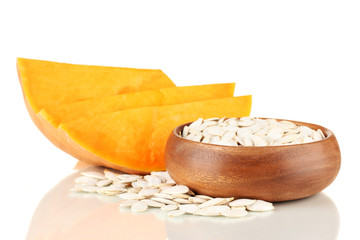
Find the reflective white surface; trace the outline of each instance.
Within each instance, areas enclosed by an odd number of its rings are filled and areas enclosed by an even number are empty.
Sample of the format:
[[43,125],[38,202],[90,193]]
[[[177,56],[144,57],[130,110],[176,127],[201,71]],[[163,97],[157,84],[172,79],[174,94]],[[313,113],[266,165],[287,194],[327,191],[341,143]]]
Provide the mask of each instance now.
[[187,215],[171,218],[167,217],[166,212],[153,208],[143,213],[133,213],[127,208],[118,208],[120,198],[86,193],[72,193],[68,191],[73,185],[73,181],[80,173],[74,173],[63,180],[50,191],[38,205],[29,228],[27,240],[43,239],[55,240],[65,239],[69,240],[82,239],[94,240],[99,239],[166,239],[173,240],[194,239],[221,240],[234,239],[253,239],[302,240],[337,239],[339,228],[340,220],[337,208],[333,201],[325,194],[321,193],[305,199],[275,204],[275,211],[262,213],[251,213],[243,218],[206,217]]
[[[78,239],[83,240],[82,236],[99,233],[99,225],[103,230],[102,235],[118,230],[120,235],[126,222],[112,221],[122,217],[114,206],[109,216],[99,218],[97,228],[79,227],[69,228],[69,221],[84,212],[81,219],[88,219],[90,215],[91,204],[108,209],[112,207],[94,199],[70,199],[61,195],[59,190],[48,191],[72,171],[77,160],[53,146],[34,125],[26,110],[15,67],[16,57],[22,57],[81,64],[161,69],[179,86],[236,82],[235,95],[253,94],[252,116],[257,116],[290,119],[323,125],[334,132],[339,142],[342,158],[342,164],[339,174],[333,183],[324,191],[338,207],[340,218],[339,240],[360,239],[359,223],[360,175],[359,139],[360,99],[359,88],[360,70],[360,0],[337,1],[315,0],[292,1],[286,0],[241,1],[237,0],[220,1],[196,0],[171,1],[167,0],[141,0],[137,1],[111,0],[106,1],[72,0],[51,1],[45,0],[12,0],[3,2],[0,6],[0,107],[1,111],[0,124],[1,181],[0,214],[1,227],[0,239],[24,239],[31,223],[32,233],[47,237],[56,235],[51,232],[70,235],[69,229],[78,229]],[[318,210],[310,203],[308,217],[296,226],[296,221],[302,219],[290,213],[297,211],[291,207],[302,202],[289,203],[289,212],[282,212],[279,205],[270,219],[280,214],[287,214],[281,229],[282,234],[286,232],[286,226],[295,226],[299,229],[309,229],[308,222],[332,232],[339,228],[328,223],[328,216],[314,222],[312,214]],[[161,238],[172,235],[163,227]],[[153,216],[150,222],[167,224]],[[256,228],[255,234],[260,234],[269,228]],[[204,234],[212,231],[210,222]],[[144,216],[128,214],[137,219]],[[289,240],[298,236],[301,232],[292,235]],[[265,217],[252,222],[266,221]],[[101,214],[99,209],[94,215]],[[326,235],[321,240],[328,240]],[[187,233],[191,230],[183,229]]]

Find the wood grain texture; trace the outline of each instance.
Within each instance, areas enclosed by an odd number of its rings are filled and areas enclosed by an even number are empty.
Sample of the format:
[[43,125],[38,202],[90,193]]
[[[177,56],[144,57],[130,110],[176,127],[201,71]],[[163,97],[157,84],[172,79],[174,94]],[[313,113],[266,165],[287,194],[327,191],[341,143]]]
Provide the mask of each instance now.
[[165,163],[170,176],[179,184],[187,185],[196,193],[219,197],[252,198],[275,202],[299,199],[313,195],[321,191],[334,181],[339,171],[341,162],[340,150],[335,136],[330,130],[318,125],[289,120],[298,125],[308,126],[313,129],[321,129],[327,137],[323,140],[305,144],[259,147],[222,146],[195,142],[182,138],[179,134],[188,123],[175,128],[168,140],[165,152]]

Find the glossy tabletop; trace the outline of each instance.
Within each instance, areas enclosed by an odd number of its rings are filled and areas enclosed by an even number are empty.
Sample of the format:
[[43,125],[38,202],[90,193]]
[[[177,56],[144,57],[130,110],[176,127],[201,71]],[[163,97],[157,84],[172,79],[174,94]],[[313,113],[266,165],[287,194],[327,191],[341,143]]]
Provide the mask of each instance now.
[[129,208],[119,208],[120,197],[114,196],[106,196],[90,193],[74,193],[69,191],[73,186],[75,177],[79,176],[79,171],[65,178],[51,190],[45,196],[39,204],[32,219],[27,236],[27,240],[58,240],[62,239],[73,240],[85,239],[89,240],[102,239],[112,240],[119,239],[152,239],[156,240],[167,239],[172,240],[195,239],[226,239],[278,239],[306,240],[329,239],[337,239],[340,221],[337,208],[333,201],[325,194],[321,193],[305,199],[295,201],[276,203],[274,211],[262,213],[250,213],[245,218],[208,217],[187,215],[169,218],[161,209],[152,208],[143,213],[132,213]]

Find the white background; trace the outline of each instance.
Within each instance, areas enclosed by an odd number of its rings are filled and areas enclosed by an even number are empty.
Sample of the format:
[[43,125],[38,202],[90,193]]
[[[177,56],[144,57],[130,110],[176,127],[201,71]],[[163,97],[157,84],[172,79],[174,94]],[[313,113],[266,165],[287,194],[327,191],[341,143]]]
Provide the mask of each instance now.
[[1,239],[24,239],[33,213],[39,201],[54,185],[71,172],[76,160],[54,147],[37,129],[30,119],[24,105],[15,67],[16,57],[21,57],[84,64],[145,68],[160,68],[178,85],[193,85],[236,81],[236,95],[253,94],[252,116],[275,117],[310,122],[325,126],[333,131],[338,139],[342,153],[342,167],[336,181],[324,191],[336,204],[340,214],[340,228],[339,239],[359,239],[358,221],[359,177],[359,119],[360,41],[360,1],[321,1],[317,0],[289,1],[134,1],[14,1],[0,2],[0,78],[1,114],[0,123],[1,169]]

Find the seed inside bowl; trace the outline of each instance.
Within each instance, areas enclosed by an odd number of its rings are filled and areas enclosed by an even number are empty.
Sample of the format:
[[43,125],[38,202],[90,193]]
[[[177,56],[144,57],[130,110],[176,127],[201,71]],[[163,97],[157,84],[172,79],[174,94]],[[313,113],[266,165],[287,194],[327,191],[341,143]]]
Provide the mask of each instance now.
[[227,119],[225,117],[221,118],[204,119],[200,118],[184,128],[181,133],[181,136],[186,139],[198,142],[228,146],[271,146],[288,145],[308,143],[325,139],[325,136],[321,129],[314,130],[306,126],[301,126],[289,121],[278,121],[275,119],[263,119],[250,117],[234,118]]

